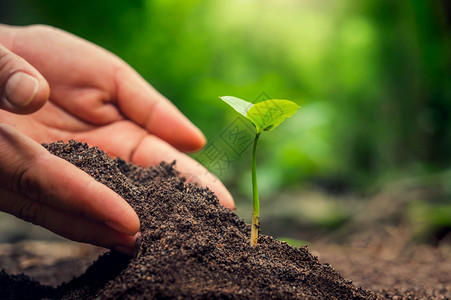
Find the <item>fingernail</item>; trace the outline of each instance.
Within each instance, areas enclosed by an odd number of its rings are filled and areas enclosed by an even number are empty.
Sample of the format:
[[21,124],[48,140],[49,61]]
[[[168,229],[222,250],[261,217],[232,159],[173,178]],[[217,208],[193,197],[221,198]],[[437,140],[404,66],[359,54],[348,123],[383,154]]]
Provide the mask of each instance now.
[[113,250],[132,256],[134,255],[135,249],[130,247],[122,246],[117,246],[113,248]]
[[17,72],[12,75],[8,80],[5,87],[5,96],[8,102],[15,107],[21,108],[26,106],[33,100],[37,93],[39,89],[39,83],[37,79],[23,72]]
[[135,234],[135,247],[138,247],[139,245],[142,241],[142,235],[140,231],[139,232]]
[[107,221],[104,223],[111,228],[119,232],[129,235],[135,235],[136,232],[132,232],[132,231],[124,227],[123,226],[113,222]]
[[197,135],[198,135],[201,141],[202,147],[206,145],[207,141],[206,137],[205,136],[201,130],[197,127],[194,124],[193,126],[195,131],[197,131]]
[[190,121],[187,119],[185,120],[187,120],[186,124],[188,124],[189,130],[196,135],[198,139],[197,140],[198,145],[195,146],[199,148],[200,148],[206,145],[207,140],[205,136],[201,130],[195,125]]

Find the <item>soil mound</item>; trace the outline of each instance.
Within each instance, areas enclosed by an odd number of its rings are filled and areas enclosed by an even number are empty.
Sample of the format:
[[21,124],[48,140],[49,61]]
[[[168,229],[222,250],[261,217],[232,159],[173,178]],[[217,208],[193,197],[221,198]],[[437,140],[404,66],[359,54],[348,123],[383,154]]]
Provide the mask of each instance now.
[[[210,190],[193,185],[180,178],[172,163],[161,163],[158,167],[144,168],[127,163],[120,159],[112,159],[97,148],[91,148],[80,142],[71,141],[67,144],[60,142],[45,146],[50,152],[72,163],[115,191],[130,203],[140,217],[142,235],[138,243],[135,257],[129,258],[113,252],[101,256],[83,275],[52,291],[45,287],[34,288],[49,298],[80,299],[212,299],[216,298],[225,299],[377,299],[374,293],[356,287],[335,271],[330,265],[321,263],[305,247],[295,248],[266,235],[260,235],[258,247],[249,247],[250,226],[231,211],[219,205],[217,198]],[[27,286],[35,286],[31,281]]]

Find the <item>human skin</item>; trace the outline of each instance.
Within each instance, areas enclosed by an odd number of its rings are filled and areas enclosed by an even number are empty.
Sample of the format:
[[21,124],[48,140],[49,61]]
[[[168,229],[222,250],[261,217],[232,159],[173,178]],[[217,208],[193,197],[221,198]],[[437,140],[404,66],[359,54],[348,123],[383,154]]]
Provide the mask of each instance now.
[[133,253],[136,235],[139,230],[139,219],[131,207],[117,194],[67,162],[47,152],[40,144],[72,139],[86,142],[93,146],[98,146],[112,156],[117,156],[143,166],[155,165],[162,161],[176,161],[177,168],[184,174],[191,174],[203,185],[210,187],[216,194],[223,205],[233,209],[234,203],[230,194],[220,181],[203,167],[184,153],[198,150],[205,145],[205,137],[173,104],[154,89],[135,71],[121,59],[102,48],[66,32],[52,27],[40,25],[17,27],[0,24],[0,124],[0,210],[47,228],[55,233],[74,240],[116,249],[129,254]]

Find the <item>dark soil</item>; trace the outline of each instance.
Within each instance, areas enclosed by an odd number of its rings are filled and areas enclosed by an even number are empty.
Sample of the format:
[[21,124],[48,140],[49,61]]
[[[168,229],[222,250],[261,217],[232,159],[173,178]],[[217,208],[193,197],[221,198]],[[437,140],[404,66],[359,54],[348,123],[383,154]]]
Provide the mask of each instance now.
[[163,163],[153,168],[142,168],[127,163],[120,159],[112,159],[96,148],[90,148],[85,144],[72,141],[68,144],[58,143],[47,145],[49,151],[69,161],[118,193],[131,204],[140,217],[142,234],[135,257],[129,258],[114,252],[103,255],[81,276],[57,288],[42,285],[25,276],[15,276],[0,272],[0,293],[3,299],[28,299],[51,298],[76,299],[214,299],[376,299],[376,294],[356,287],[327,264],[322,263],[305,248],[294,248],[269,236],[261,235],[257,247],[249,247],[250,227],[233,212],[219,205],[217,198],[210,190],[187,183],[180,177],[172,164]]

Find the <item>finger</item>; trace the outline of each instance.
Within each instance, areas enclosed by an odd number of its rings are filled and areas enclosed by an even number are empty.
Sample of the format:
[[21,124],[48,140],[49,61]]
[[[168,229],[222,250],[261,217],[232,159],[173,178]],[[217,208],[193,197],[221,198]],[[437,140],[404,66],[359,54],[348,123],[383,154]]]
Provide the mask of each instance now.
[[215,192],[222,205],[234,209],[234,202],[232,197],[228,191],[216,176],[212,174],[203,166],[185,154],[180,152],[176,149],[164,141],[152,135],[147,134],[143,129],[132,122],[123,120],[95,130],[74,135],[75,139],[86,142],[91,145],[97,145],[111,156],[117,156],[137,164],[148,166],[157,165],[162,161],[171,162],[175,159],[177,161],[176,167],[188,180],[207,186]]
[[26,61],[13,53],[0,44],[0,108],[11,112],[23,114],[31,113],[39,109],[45,103],[49,96],[50,91],[48,83],[38,71]]
[[192,124],[170,101],[164,97],[148,84],[139,74],[129,67],[124,65],[120,67],[116,74],[117,96],[117,104],[126,117],[135,122],[144,128],[149,132],[166,141],[173,146],[181,151],[187,152],[199,150],[205,145],[206,139],[199,129]]
[[189,179],[203,186],[208,186],[217,196],[222,205],[231,209],[234,209],[234,200],[229,192],[218,178],[211,173],[203,166],[188,156],[178,151],[168,144],[156,137],[148,134],[141,142],[135,150],[133,154],[132,161],[135,163],[147,166],[157,164],[161,161],[171,162],[176,159],[176,169],[179,171]]
[[[43,227],[63,237],[79,242],[88,243],[103,247],[117,249],[128,254],[133,254],[135,245],[136,237],[119,232],[103,224],[62,211],[43,203],[28,199],[18,194],[0,187],[0,210],[5,211],[24,220]],[[7,205],[13,203],[15,205]]]
[[116,230],[133,236],[139,229],[139,220],[135,212],[124,199],[108,188],[95,180],[86,173],[64,160],[51,154],[40,145],[17,131],[5,125],[0,124],[0,176],[2,180],[0,185],[13,192],[18,193],[25,197],[42,203],[74,215],[79,215],[97,222],[101,222]]

